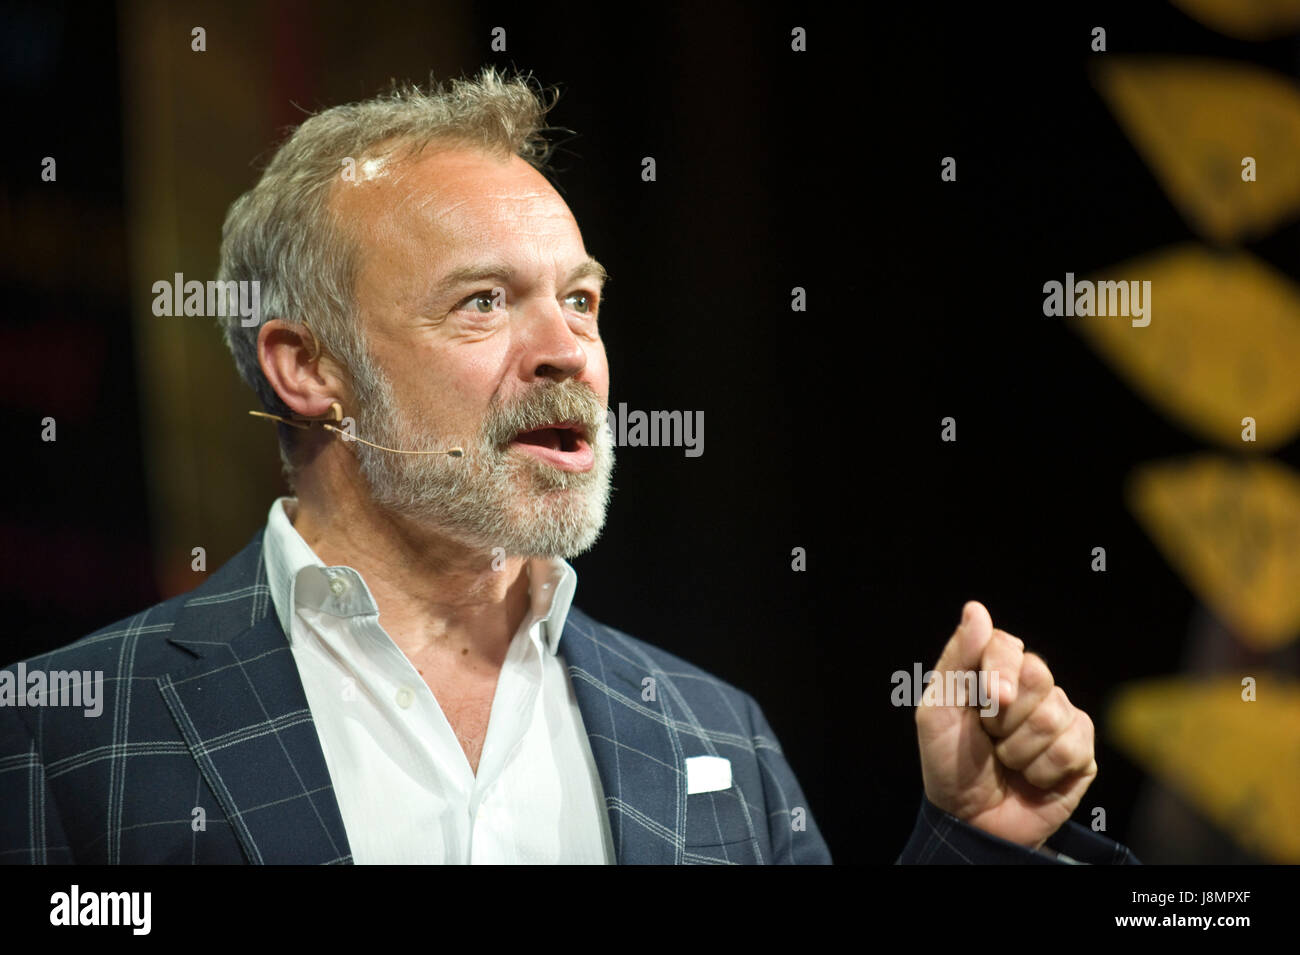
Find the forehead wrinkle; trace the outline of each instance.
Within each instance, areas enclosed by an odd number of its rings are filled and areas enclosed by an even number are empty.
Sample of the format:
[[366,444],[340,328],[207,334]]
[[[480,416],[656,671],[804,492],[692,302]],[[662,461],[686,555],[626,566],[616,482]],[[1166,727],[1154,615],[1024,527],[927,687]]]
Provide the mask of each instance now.
[[[501,193],[461,196],[444,205],[437,204],[440,197],[436,191],[431,191],[412,204],[413,210],[432,224],[458,232],[507,221],[515,223],[528,220],[547,219],[569,219],[568,211],[551,207],[547,194],[540,192],[522,194],[514,193]],[[539,199],[543,204],[539,209]]]
[[[568,244],[571,237],[584,253],[576,221],[558,194],[535,183],[520,183],[525,192],[492,181],[487,192],[476,191],[471,168],[456,162],[440,177],[437,167],[406,159],[391,161],[386,168],[388,175],[351,186],[365,191],[353,193],[355,215],[347,216],[354,224],[364,226],[362,249],[364,268],[373,277],[375,263],[389,262],[413,279],[420,271],[441,272],[439,262],[449,262],[447,256],[468,257],[516,243],[516,249],[528,248],[539,261],[552,261],[559,275],[557,243]],[[500,227],[503,222],[510,224],[504,236]],[[413,285],[407,290],[424,297]],[[387,289],[397,291],[392,283]]]
[[[517,220],[531,214],[527,211],[540,205],[549,211],[542,213],[572,220],[571,212],[542,176],[531,167],[507,169],[511,160],[484,154],[475,148],[458,148],[452,143],[435,151],[399,161],[387,181],[395,188],[391,206],[404,206],[431,224],[460,233],[473,228],[476,222],[483,224]],[[484,186],[478,165],[485,158],[494,160],[512,180],[507,185],[492,179]]]

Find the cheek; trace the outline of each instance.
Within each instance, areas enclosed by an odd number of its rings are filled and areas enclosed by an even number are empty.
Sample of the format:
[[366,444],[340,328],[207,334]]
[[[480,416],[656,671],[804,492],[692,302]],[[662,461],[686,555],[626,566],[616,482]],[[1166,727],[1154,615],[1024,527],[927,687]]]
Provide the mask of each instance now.
[[587,367],[584,378],[596,392],[603,401],[607,402],[609,391],[610,375],[606,353],[602,346],[597,345],[588,351]]
[[407,385],[405,391],[415,399],[415,405],[444,427],[475,427],[482,419],[499,383],[499,359],[462,349],[454,361],[438,355],[421,356],[413,352],[406,363]]

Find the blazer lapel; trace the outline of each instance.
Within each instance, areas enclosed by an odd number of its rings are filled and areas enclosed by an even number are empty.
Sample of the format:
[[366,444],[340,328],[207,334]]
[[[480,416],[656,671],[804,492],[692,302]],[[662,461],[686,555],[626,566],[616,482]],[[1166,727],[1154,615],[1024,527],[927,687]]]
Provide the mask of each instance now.
[[[280,864],[351,864],[351,851],[316,729],[290,647],[272,607],[262,561],[262,534],[184,600],[169,641],[198,658],[156,681],[184,739],[250,862]],[[643,699],[643,682],[654,666],[607,628],[600,628],[577,608],[570,608],[560,645],[602,784],[618,864],[681,864],[684,858],[686,793],[682,747],[664,707],[668,687],[656,687],[655,699]]]
[[686,778],[680,768],[685,765],[679,740],[664,712],[667,687],[656,686],[655,699],[643,700],[643,680],[652,673],[648,661],[639,662],[637,652],[575,608],[570,608],[559,649],[564,657],[604,791],[618,864],[682,864],[685,841]]
[[272,607],[265,580],[260,535],[186,600],[174,626],[171,642],[200,658],[158,679],[159,688],[184,738],[251,864],[307,864],[352,863],[350,848],[317,733],[290,647]]

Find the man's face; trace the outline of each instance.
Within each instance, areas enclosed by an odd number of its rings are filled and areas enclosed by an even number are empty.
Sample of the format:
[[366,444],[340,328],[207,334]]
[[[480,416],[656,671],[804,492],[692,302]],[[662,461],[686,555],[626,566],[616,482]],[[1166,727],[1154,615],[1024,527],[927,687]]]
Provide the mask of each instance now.
[[613,464],[613,441],[605,426],[609,371],[597,323],[603,272],[588,256],[572,213],[542,175],[519,157],[501,158],[472,148],[441,146],[413,160],[386,164],[360,163],[358,182],[340,182],[333,201],[344,225],[355,229],[361,257],[354,292],[370,361],[352,370],[357,437],[404,451],[463,447],[464,457],[396,454],[351,442],[376,503],[474,547],[525,556],[574,556],[592,546],[604,522]]

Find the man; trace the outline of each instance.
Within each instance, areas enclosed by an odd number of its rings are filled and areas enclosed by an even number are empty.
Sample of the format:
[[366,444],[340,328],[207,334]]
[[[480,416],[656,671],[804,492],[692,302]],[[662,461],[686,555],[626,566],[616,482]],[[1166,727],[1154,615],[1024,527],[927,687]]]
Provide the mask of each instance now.
[[[22,666],[26,673],[104,672],[103,718],[39,704],[0,712],[0,856],[9,862],[150,863],[829,863],[832,858],[775,735],[752,697],[676,657],[593,620],[573,605],[577,577],[565,559],[590,549],[604,524],[613,460],[612,437],[604,427],[610,377],[598,324],[605,270],[587,252],[572,214],[544,176],[543,104],[524,80],[487,72],[442,91],[410,90],[315,115],[278,151],[256,186],[232,206],[223,233],[221,280],[260,283],[259,321],[223,320],[236,365],[278,427],[286,476],[295,493],[272,504],[265,530],[199,588]],[[1023,690],[995,727],[969,707],[927,707],[917,714],[928,795],[904,861],[990,858],[1060,861],[1039,848],[1067,819],[1093,776],[1091,725],[1050,692],[1051,679],[975,606],[944,656],[949,666],[993,665],[1023,674]]]

